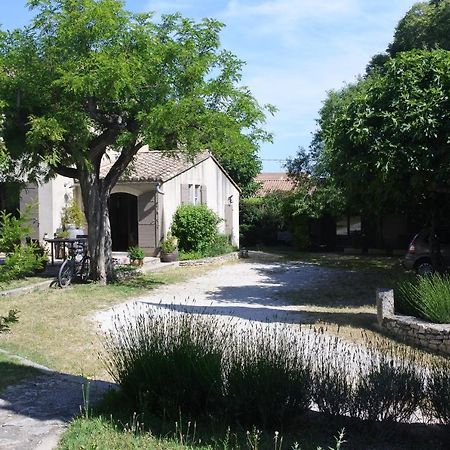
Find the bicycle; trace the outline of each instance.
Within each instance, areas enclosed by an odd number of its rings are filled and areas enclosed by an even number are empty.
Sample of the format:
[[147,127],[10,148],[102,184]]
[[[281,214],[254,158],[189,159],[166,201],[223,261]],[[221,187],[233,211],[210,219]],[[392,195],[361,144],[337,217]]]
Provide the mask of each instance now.
[[[87,251],[87,243],[79,240],[80,241],[74,241],[69,249],[69,256],[62,264],[58,273],[58,285],[62,288],[69,286],[73,280],[77,278],[84,282],[88,282],[90,271],[90,258]],[[75,243],[77,247],[74,247]]]

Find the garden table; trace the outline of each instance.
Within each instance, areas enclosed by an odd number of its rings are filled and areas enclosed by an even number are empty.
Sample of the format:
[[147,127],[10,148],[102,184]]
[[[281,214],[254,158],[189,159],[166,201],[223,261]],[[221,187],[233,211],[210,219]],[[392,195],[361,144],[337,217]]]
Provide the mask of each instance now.
[[88,236],[84,235],[79,237],[73,238],[44,238],[44,241],[49,243],[51,246],[51,264],[54,265],[55,253],[55,248],[58,244],[63,246],[63,259],[66,259],[66,247],[73,249],[76,243],[83,242],[83,243],[87,242],[87,237]]

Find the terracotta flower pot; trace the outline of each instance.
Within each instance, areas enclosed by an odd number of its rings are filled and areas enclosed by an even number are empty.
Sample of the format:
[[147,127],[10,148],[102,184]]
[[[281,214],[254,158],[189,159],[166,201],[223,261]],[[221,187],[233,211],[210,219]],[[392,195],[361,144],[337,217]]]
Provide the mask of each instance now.
[[139,267],[143,266],[144,260],[142,259],[131,259],[130,261],[131,265],[137,266]]

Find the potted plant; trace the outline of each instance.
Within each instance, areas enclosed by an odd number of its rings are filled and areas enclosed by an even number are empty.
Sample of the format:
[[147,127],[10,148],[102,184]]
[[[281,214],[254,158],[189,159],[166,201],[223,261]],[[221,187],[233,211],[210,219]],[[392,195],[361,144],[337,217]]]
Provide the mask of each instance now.
[[161,250],[160,254],[160,258],[161,262],[172,262],[178,260],[178,239],[169,232],[165,240],[161,243],[160,250]]
[[144,261],[145,253],[143,249],[137,246],[133,246],[128,249],[128,256],[132,265],[138,266],[142,266]]
[[85,234],[83,229],[85,222],[85,217],[83,212],[75,198],[73,198],[70,203],[70,204],[64,207],[61,213],[61,222],[63,230],[68,232],[68,237],[74,239],[77,235],[81,235]]

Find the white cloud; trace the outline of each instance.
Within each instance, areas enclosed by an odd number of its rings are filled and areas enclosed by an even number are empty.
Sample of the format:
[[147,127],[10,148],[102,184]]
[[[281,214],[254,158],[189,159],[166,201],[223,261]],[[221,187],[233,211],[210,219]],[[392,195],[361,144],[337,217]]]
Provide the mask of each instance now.
[[156,12],[157,14],[161,14],[179,12],[183,12],[188,10],[192,7],[192,2],[187,1],[183,0],[164,1],[154,1],[150,0],[147,4],[146,10]]
[[358,10],[358,0],[269,0],[261,1],[251,4],[249,2],[240,0],[230,0],[222,16],[226,21],[231,19],[252,22],[252,27],[251,31],[261,34],[275,34],[281,36],[285,41],[289,43],[293,37],[291,33],[301,24],[311,20],[326,21],[330,19],[335,19],[340,16],[351,16],[356,14]]

